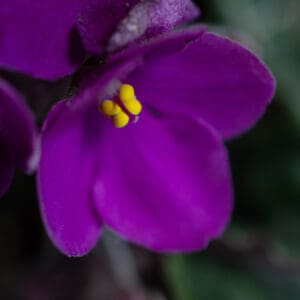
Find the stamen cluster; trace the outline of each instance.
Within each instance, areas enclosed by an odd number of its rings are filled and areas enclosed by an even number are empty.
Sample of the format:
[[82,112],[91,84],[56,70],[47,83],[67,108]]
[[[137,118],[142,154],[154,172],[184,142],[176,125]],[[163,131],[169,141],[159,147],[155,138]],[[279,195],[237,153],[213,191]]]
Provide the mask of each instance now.
[[113,123],[116,128],[123,128],[128,124],[130,119],[130,114],[136,121],[138,114],[142,111],[142,106],[140,102],[136,98],[134,89],[132,85],[128,84],[122,84],[119,89],[118,96],[113,100],[108,99],[101,102],[99,106],[99,110],[105,115],[111,118]]

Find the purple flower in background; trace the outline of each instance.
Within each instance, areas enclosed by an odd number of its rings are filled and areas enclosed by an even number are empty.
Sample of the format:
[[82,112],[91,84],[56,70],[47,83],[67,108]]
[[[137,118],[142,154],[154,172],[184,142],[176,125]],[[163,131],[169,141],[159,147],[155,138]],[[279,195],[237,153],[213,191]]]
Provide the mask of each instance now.
[[26,173],[30,173],[34,171],[37,165],[39,156],[39,149],[36,130],[33,117],[20,94],[4,80],[0,78],[0,150],[1,154],[0,165],[0,197],[6,192],[12,180],[14,167],[18,167]]
[[114,50],[124,46],[133,41],[146,39],[172,29],[176,26],[196,18],[199,14],[199,10],[190,0],[161,0],[123,1],[115,1],[113,5],[111,1],[105,1],[93,0],[88,3],[81,12],[78,24],[78,28],[84,45],[88,52],[93,54],[102,55],[104,52]]
[[[150,36],[170,29],[179,23],[194,18],[198,15],[198,9],[188,0],[164,0],[158,1],[148,0],[144,1],[134,0],[119,1],[115,0],[66,0],[62,1],[50,0],[29,1],[23,0],[1,0],[0,5],[0,66],[36,77],[52,80],[71,73],[79,67],[88,53],[104,54],[108,43],[115,47],[127,44],[124,40],[109,42],[111,36],[118,31],[118,26],[130,14],[131,20],[126,27],[128,31],[126,35],[129,40],[144,35]],[[143,11],[143,29],[137,29],[135,21]],[[157,22],[165,19],[159,28]]]
[[[70,256],[83,255],[93,247],[101,231],[101,227],[105,225],[126,239],[157,251],[187,251],[204,248],[211,239],[220,236],[229,220],[232,208],[232,187],[227,155],[223,140],[240,134],[251,127],[262,115],[274,92],[274,79],[262,62],[250,52],[235,42],[204,30],[200,26],[188,29],[167,33],[140,43],[135,41],[125,49],[110,56],[96,69],[83,77],[77,94],[71,99],[64,100],[55,105],[48,115],[42,131],[42,152],[38,178],[41,212],[48,234],[59,250]],[[128,40],[140,40],[133,35]],[[121,33],[124,27],[122,23],[119,28]],[[90,47],[97,50],[97,43]]]

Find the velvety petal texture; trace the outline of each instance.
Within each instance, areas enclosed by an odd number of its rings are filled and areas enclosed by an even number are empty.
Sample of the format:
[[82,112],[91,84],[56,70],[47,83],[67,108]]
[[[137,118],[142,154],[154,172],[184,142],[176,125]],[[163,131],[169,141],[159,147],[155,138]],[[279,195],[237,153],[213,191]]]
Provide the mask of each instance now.
[[218,134],[205,123],[182,119],[171,116],[159,116],[146,107],[142,120],[121,130],[115,129],[109,120],[100,115],[95,105],[84,111],[73,110],[72,103],[63,100],[50,112],[43,130],[42,157],[38,174],[38,180],[42,214],[49,236],[57,247],[68,256],[84,255],[94,244],[99,234],[100,222],[104,223],[127,239],[157,251],[173,251],[201,249],[206,246],[209,240],[220,235],[228,221],[232,207],[232,197],[231,182],[226,151]]
[[66,0],[62,1],[50,0],[29,1],[27,0],[0,0],[0,66],[6,68],[15,70],[36,77],[47,79],[54,79],[70,73],[82,63],[85,54],[82,47],[79,35],[77,31],[76,24],[77,18],[83,4],[88,1],[82,0]]
[[126,18],[121,22],[116,31],[112,36],[109,42],[108,49],[112,50],[117,49],[130,43],[136,40],[148,39],[164,32],[172,30],[177,25],[182,24],[195,18],[199,15],[199,9],[189,0],[163,0],[155,1],[148,0],[144,1],[140,1],[130,12]]
[[209,240],[220,235],[223,231],[230,217],[232,206],[232,199],[231,180],[226,152],[222,141],[218,134],[204,123],[196,122],[173,115],[169,116],[156,112],[152,112],[146,106],[140,120],[136,124],[132,124],[121,130],[117,130],[108,123],[109,131],[105,137],[105,142],[102,147],[105,154],[101,163],[104,172],[100,173],[94,193],[97,210],[103,222],[119,234],[129,240],[156,251],[189,251],[206,247]]
[[73,97],[72,102],[73,109],[79,109],[79,110],[88,105],[94,105],[95,101],[109,97],[113,89],[116,93],[116,86],[120,85],[120,82],[127,82],[139,67],[144,65],[145,61],[168,56],[180,51],[203,35],[205,31],[204,26],[195,26],[183,31],[174,31],[149,40],[149,42],[135,43],[130,47],[112,54],[102,61],[96,67],[89,69],[85,72],[81,72],[78,76],[78,89],[77,94]]
[[31,113],[25,104],[23,99],[19,93],[4,80],[0,78],[0,148],[1,158],[0,167],[0,196],[2,196],[9,186],[12,176],[14,167],[16,166],[28,173],[34,171],[37,166],[39,155],[39,148],[37,134],[33,117]]
[[77,24],[83,42],[85,47],[89,52],[93,54],[97,54],[102,55],[111,35],[114,33],[119,23],[122,19],[126,17],[131,8],[139,2],[139,0],[128,0],[124,1],[108,0],[89,0],[83,8],[80,14]]
[[[155,107],[170,113],[178,113],[198,119],[202,119],[214,127],[226,138],[230,138],[239,134],[252,127],[263,114],[275,91],[275,80],[264,64],[253,54],[237,43],[215,34],[206,32],[200,35],[180,49],[166,55],[158,55],[158,51],[166,46],[165,38],[160,42],[156,41],[155,47],[149,47],[149,50],[144,52],[144,61],[127,79],[136,89],[139,98]],[[187,34],[183,31],[175,38],[184,40]]]
[[149,38],[161,33],[172,29],[177,25],[193,19],[199,15],[199,11],[193,3],[189,0],[160,0],[156,1],[150,0],[145,0],[141,1],[135,0],[126,1],[96,0],[92,0],[87,3],[82,11],[78,20],[78,27],[85,47],[90,53],[100,55],[109,50],[111,51],[126,45],[135,40],[145,38]]
[[94,149],[99,149],[98,142],[102,136],[99,125],[94,126],[89,115],[82,112],[81,114],[75,113],[70,108],[67,101],[61,101],[50,112],[42,130],[42,157],[39,168],[37,178],[38,182],[41,213],[48,233],[50,237],[58,249],[69,256],[77,256],[82,255],[89,251],[94,245],[99,235],[101,224],[94,210],[93,203],[92,187],[97,172],[96,155],[101,155],[101,153],[96,153]]

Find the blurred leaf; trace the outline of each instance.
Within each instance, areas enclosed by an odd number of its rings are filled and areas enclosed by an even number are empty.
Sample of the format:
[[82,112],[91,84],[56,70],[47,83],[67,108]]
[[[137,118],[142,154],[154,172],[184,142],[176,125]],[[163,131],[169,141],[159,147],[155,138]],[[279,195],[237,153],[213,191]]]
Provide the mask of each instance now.
[[229,142],[228,144],[230,152],[231,162],[236,199],[234,215],[234,221],[244,224],[250,224],[263,227],[266,231],[268,226],[276,221],[275,219],[282,214],[287,214],[290,210],[294,214],[300,215],[300,177],[298,177],[300,170],[300,142],[299,135],[296,130],[293,130],[292,123],[289,121],[288,114],[283,112],[281,106],[277,104],[271,107],[265,116],[254,129],[240,138]]
[[247,260],[243,261],[221,260],[218,258],[204,254],[194,254],[192,255],[168,257],[165,262],[165,267],[167,279],[173,296],[175,300],[194,300],[198,299],[209,300],[264,300],[268,299],[277,300],[298,300],[300,292],[300,272],[295,272],[289,273],[288,269],[281,269],[259,262],[250,264]]
[[292,210],[283,212],[277,216],[271,226],[272,234],[273,237],[279,244],[288,256],[295,257],[299,257],[299,265],[300,263],[300,243],[299,234],[300,222],[299,215],[295,214]]
[[166,262],[166,271],[173,294],[176,300],[193,300],[197,299],[214,300],[260,300],[267,299],[262,288],[250,274],[239,269],[229,268],[219,265],[211,260],[201,256],[192,255],[190,256],[179,256],[169,257]]

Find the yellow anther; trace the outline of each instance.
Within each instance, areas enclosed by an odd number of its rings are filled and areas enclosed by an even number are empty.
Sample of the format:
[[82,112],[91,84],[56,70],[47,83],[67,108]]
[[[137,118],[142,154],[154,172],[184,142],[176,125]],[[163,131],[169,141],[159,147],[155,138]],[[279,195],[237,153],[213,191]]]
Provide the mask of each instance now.
[[135,99],[135,92],[133,86],[132,86],[129,84],[123,84],[120,86],[119,93],[119,97],[122,102],[126,102]]
[[111,100],[105,100],[100,104],[99,109],[100,111],[107,116],[113,116],[118,114],[121,110],[120,106],[118,104]]
[[142,108],[142,107],[141,103],[137,100],[135,96],[135,92],[133,86],[132,86],[128,84],[122,84],[119,90],[119,98],[122,103],[127,110],[133,115],[137,115],[141,112]]
[[133,115],[137,115],[141,112],[142,108],[142,106],[140,102],[138,100],[134,99],[135,100],[125,101],[123,103],[124,107]]
[[119,89],[119,96],[117,100],[115,96],[113,100],[104,100],[99,106],[99,111],[105,115],[111,118],[113,123],[116,128],[123,128],[129,123],[130,117],[136,116],[132,119],[136,122],[138,118],[138,114],[142,111],[142,105],[136,98],[134,88],[129,84],[122,84]]
[[129,116],[125,113],[122,111],[121,111],[116,115],[112,116],[112,119],[113,123],[116,128],[122,128],[126,126],[128,124],[129,120]]

